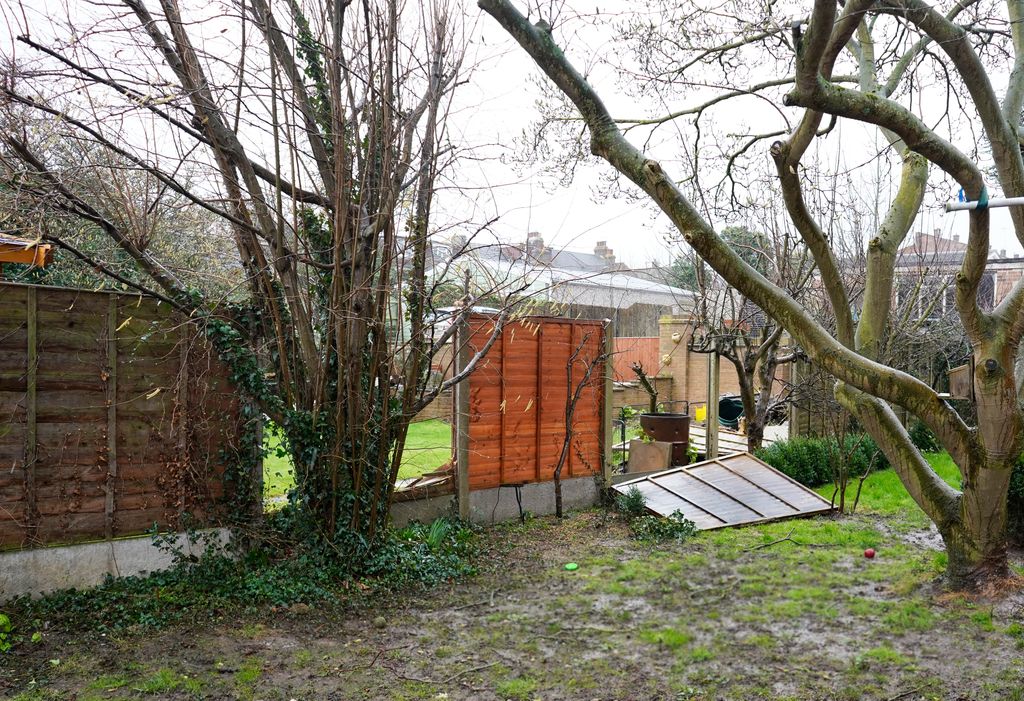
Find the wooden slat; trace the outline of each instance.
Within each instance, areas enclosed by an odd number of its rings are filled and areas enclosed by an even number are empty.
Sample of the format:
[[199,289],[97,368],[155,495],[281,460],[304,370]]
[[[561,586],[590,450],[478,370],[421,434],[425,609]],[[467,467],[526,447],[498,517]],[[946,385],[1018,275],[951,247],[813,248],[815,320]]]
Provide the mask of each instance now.
[[23,466],[25,482],[26,520],[25,525],[27,541],[34,544],[38,542],[40,522],[36,491],[37,429],[37,372],[38,368],[37,323],[38,298],[36,288],[29,288],[28,292],[26,312],[27,344],[26,415],[26,434]]
[[[187,320],[151,299],[106,293],[0,283],[0,409],[7,423],[0,427],[0,463],[8,467],[0,473],[0,548],[71,542],[142,532],[157,522],[162,528],[177,527],[179,504],[202,516],[216,519],[215,498],[224,493],[217,457],[221,448],[236,443],[240,424],[238,403],[232,394],[227,371],[203,342],[196,343],[195,360],[187,363],[189,325]],[[109,332],[119,326],[130,315],[133,320],[117,334]],[[178,469],[183,459],[188,460],[189,471]],[[191,369],[201,375],[193,381]]]
[[511,328],[503,329],[498,346],[499,353],[496,360],[500,367],[499,374],[500,391],[498,408],[499,414],[499,484],[506,484],[506,466],[507,407],[506,380],[505,376],[506,360],[509,354],[508,349],[509,339],[514,334],[515,324]]
[[105,334],[106,344],[106,390],[105,399],[107,407],[106,450],[106,480],[104,488],[106,494],[105,505],[105,529],[107,538],[113,537],[115,512],[115,495],[114,484],[118,475],[117,439],[118,435],[117,410],[118,384],[117,385],[118,369],[117,338],[118,314],[117,298],[111,296],[108,300]]
[[[534,409],[536,414],[534,450],[534,480],[540,481],[542,472],[541,453],[543,425],[542,409],[543,403],[543,378],[541,373],[535,372],[535,405]],[[535,360],[537,368],[541,367],[544,359],[544,327],[541,323],[536,326],[537,351]]]
[[[504,483],[550,480],[565,436],[566,366],[575,341],[590,332],[592,336],[582,357],[589,358],[600,352],[604,331],[603,322],[529,317],[506,325],[500,339],[481,360],[470,380],[471,408],[467,430],[472,444],[468,461],[472,489],[492,488]],[[601,426],[603,402],[598,385],[592,382],[584,391],[577,409],[572,449],[562,477],[586,474],[601,469],[603,431]],[[467,322],[474,349],[480,349],[492,333],[493,323],[490,319],[473,317]],[[578,379],[578,367],[573,374]]]

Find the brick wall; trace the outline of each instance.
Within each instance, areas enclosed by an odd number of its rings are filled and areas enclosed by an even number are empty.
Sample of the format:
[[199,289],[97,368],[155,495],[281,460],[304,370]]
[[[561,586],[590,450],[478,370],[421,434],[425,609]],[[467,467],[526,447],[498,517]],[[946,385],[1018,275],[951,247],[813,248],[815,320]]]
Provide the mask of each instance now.
[[[624,406],[631,406],[639,410],[648,405],[649,398],[646,392],[635,382],[620,383],[616,382],[613,386],[613,418],[618,416],[618,410]],[[659,394],[659,401],[670,401],[674,399],[673,392],[673,377],[658,377],[653,381]]]
[[[707,391],[709,354],[690,352],[688,346],[693,329],[687,317],[663,317],[660,322],[659,348],[661,364],[658,376],[672,378],[672,400],[687,400],[693,403],[707,403]],[[739,383],[736,368],[730,361],[720,359],[720,394],[739,395]],[[777,371],[773,393],[778,394],[789,380],[791,373],[790,365],[782,365]]]
[[[693,403],[702,403],[707,401],[708,354],[689,352],[688,345],[693,329],[686,317],[664,317],[660,322],[660,336],[659,347],[661,355],[662,367],[659,375],[671,377],[673,381],[674,400],[687,400]],[[720,385],[722,394],[739,394],[739,384],[734,366],[727,361],[720,362]]]

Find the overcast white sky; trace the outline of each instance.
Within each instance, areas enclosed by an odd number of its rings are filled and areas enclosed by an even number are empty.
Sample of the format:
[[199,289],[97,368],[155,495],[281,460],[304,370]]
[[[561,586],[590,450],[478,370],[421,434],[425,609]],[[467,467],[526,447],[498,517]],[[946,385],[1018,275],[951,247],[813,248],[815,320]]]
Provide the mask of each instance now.
[[[495,22],[476,8],[474,0],[465,0],[468,13],[467,32],[470,42],[466,64],[476,65],[468,83],[457,90],[455,109],[449,127],[455,140],[474,147],[475,158],[461,162],[456,177],[464,195],[440,198],[453,217],[480,222],[499,217],[490,230],[502,240],[521,243],[529,232],[539,232],[548,244],[590,252],[597,241],[607,241],[620,260],[641,267],[653,260],[670,261],[680,250],[667,242],[665,234],[671,229],[666,218],[641,201],[620,198],[596,201],[593,189],[611,169],[603,163],[578,167],[573,182],[566,187],[534,170],[519,171],[509,164],[515,141],[539,116],[534,102],[541,96],[534,80],[541,75],[524,53]],[[590,29],[587,21],[571,22],[555,31],[575,65],[588,73],[614,114],[636,116],[643,108],[617,92],[613,77],[594,58],[609,47],[610,34]],[[78,11],[105,12],[114,10],[85,0],[26,0],[23,15],[16,0],[0,0],[7,22],[17,25],[27,16],[32,24],[48,13],[64,16],[61,7],[67,2]],[[927,198],[917,230],[966,233],[967,214],[944,214],[941,208],[946,193],[940,192]],[[737,128],[773,118],[775,112],[756,99],[716,113],[714,119],[730,128],[733,120]],[[1021,250],[1010,229],[1005,211],[994,210],[993,249]],[[670,130],[655,144],[656,154],[670,173],[681,176],[683,168],[672,168],[680,150]],[[864,144],[865,149],[874,149],[874,129],[852,124],[845,126],[844,138]],[[634,10],[636,5],[626,0],[607,0],[599,3],[604,16]],[[562,16],[592,10],[596,0],[568,0]],[[753,148],[752,156],[767,159],[768,141]],[[795,13],[810,3],[791,2]],[[22,45],[18,54],[32,53]],[[21,29],[9,26],[10,35]],[[227,36],[213,32],[221,41]],[[570,31],[572,40],[563,39]]]
[[[523,241],[527,232],[538,231],[548,244],[590,251],[597,241],[606,241],[619,258],[634,266],[647,265],[652,259],[666,262],[678,253],[678,246],[667,243],[665,234],[670,228],[667,218],[641,203],[622,199],[596,201],[592,193],[600,171],[610,172],[609,166],[601,164],[579,168],[572,183],[564,187],[534,172],[521,173],[495,159],[468,164],[459,178],[468,178],[480,187],[476,206],[502,218],[492,228],[503,240]],[[472,34],[471,56],[480,61],[480,68],[457,97],[459,105],[452,127],[469,143],[495,145],[483,151],[500,157],[538,116],[534,102],[541,96],[533,78],[543,77],[523,50],[488,16],[479,14]],[[957,232],[965,239],[967,231],[967,213],[945,214],[942,208],[946,193],[941,192],[928,196],[915,230],[930,232],[938,227],[947,236]],[[1006,210],[993,210],[992,249],[1006,249],[1009,256],[1021,251],[1010,226]],[[592,41],[563,42],[568,57],[580,69],[594,68],[596,54],[606,47],[600,39]],[[593,83],[617,116],[627,111],[632,117],[640,107],[616,97],[612,78],[595,69]],[[877,129],[847,123],[846,136],[871,148]],[[611,0],[599,3],[608,14],[631,9],[633,3]],[[764,103],[754,100],[744,103],[745,116],[766,114]],[[594,4],[570,0],[567,4],[577,9]],[[764,142],[757,147],[765,160],[770,142]],[[946,96],[936,95],[939,110]]]
[[501,216],[491,229],[503,240],[521,243],[529,232],[540,232],[547,244],[590,252],[598,241],[607,241],[619,259],[635,266],[647,265],[651,260],[669,261],[677,249],[668,245],[662,235],[669,223],[641,202],[595,200],[594,191],[599,182],[599,170],[610,171],[604,164],[579,168],[570,186],[559,185],[552,176],[542,174],[539,167],[525,169],[511,165],[515,142],[539,116],[535,103],[541,96],[535,81],[541,74],[528,57],[489,16],[483,15],[471,4],[476,21],[470,21],[471,30],[470,62],[479,63],[468,84],[459,88],[450,130],[465,143],[478,145],[477,150],[488,158],[467,163],[460,169],[459,180],[470,182],[479,213],[474,219]]

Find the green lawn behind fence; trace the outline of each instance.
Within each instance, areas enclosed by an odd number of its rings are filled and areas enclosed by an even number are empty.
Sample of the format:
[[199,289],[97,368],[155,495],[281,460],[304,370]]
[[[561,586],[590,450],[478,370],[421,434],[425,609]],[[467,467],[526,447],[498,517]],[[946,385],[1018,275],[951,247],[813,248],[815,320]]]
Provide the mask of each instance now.
[[[405,479],[436,470],[450,460],[452,447],[452,430],[450,425],[438,419],[433,419],[410,424],[407,440],[398,479]],[[280,432],[275,429],[265,431],[267,450],[267,454],[264,458],[264,498],[282,497],[294,484],[294,472],[290,457],[282,453]]]

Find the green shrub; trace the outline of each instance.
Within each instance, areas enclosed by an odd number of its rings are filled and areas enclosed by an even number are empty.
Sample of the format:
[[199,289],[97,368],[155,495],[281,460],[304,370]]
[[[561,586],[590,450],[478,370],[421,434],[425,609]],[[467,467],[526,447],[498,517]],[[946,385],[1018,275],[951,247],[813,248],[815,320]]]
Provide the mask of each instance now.
[[225,610],[250,611],[264,608],[337,601],[349,588],[350,581],[358,579],[366,590],[389,591],[408,586],[432,586],[475,571],[472,562],[474,533],[457,521],[440,520],[428,525],[415,524],[385,533],[372,544],[355,535],[347,542],[298,543],[286,539],[280,529],[263,534],[242,553],[211,544],[199,558],[177,551],[173,568],[143,577],[110,578],[94,589],[60,591],[40,599],[18,598],[5,605],[12,621],[29,622],[37,619],[66,630],[116,631],[131,628],[156,628],[177,622],[219,617]]
[[629,488],[624,494],[620,494],[616,496],[615,504],[618,511],[628,518],[635,518],[643,516],[647,513],[646,506],[646,498],[642,491],[634,485]]
[[11,640],[13,629],[10,619],[6,614],[0,613],[0,653],[9,651],[11,647]]
[[1013,469],[1008,492],[1008,526],[1011,537],[1019,543],[1024,543],[1024,456],[1020,456]]
[[669,541],[682,542],[698,533],[695,524],[683,516],[682,512],[677,510],[667,517],[645,515],[632,519],[630,526],[634,537],[638,540],[645,542],[654,542]]
[[908,431],[913,444],[920,450],[926,452],[941,452],[943,449],[937,438],[928,426],[918,419],[915,419],[911,421]]
[[850,477],[862,475],[871,465],[873,470],[884,469],[890,466],[872,438],[866,434],[848,434],[844,440],[844,447],[841,454],[835,437],[807,438],[800,437],[774,443],[755,452],[756,456],[781,472],[808,487],[816,487],[833,481],[841,456],[848,456],[848,468]]
[[891,466],[886,457],[872,437],[864,432],[860,434],[847,435],[845,443],[847,453],[852,452],[850,459],[851,474],[859,476],[865,473],[870,466],[872,471],[887,469]]
[[697,532],[696,525],[677,510],[667,517],[648,514],[646,506],[646,497],[640,489],[634,485],[623,494],[616,496],[615,504],[620,513],[627,519],[634,538],[646,542],[670,541],[682,542]]

